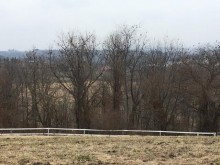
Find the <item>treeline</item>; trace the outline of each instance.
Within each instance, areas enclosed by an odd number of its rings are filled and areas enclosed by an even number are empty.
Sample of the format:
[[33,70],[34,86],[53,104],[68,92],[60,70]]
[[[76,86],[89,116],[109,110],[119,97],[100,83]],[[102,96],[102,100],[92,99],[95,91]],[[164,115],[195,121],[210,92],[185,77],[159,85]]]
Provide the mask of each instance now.
[[110,129],[141,129],[164,130],[197,131],[218,131],[220,127],[219,123],[220,111],[220,47],[217,43],[215,46],[208,45],[204,46],[199,46],[190,51],[179,44],[166,41],[161,44],[150,44],[145,35],[139,34],[138,29],[134,27],[124,27],[109,35],[103,43],[98,43],[94,34],[75,34],[69,33],[61,37],[58,43],[59,51],[49,50],[44,52],[33,49],[27,52],[24,58],[1,59],[0,64],[0,127],[64,127]]

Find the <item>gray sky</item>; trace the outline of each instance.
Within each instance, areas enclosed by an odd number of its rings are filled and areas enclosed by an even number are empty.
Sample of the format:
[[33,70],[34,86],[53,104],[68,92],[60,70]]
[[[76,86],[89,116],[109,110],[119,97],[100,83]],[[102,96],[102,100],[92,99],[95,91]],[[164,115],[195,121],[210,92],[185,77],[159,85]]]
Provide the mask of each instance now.
[[166,35],[171,39],[180,39],[185,46],[197,45],[199,43],[215,43],[216,40],[220,42],[220,0],[0,0],[0,50],[14,49],[21,50],[28,50],[34,47],[41,49],[47,49],[48,47],[53,45],[55,48],[57,37],[61,33],[70,31],[93,32],[97,35],[100,40],[103,40],[105,36],[117,28],[117,26],[124,24],[131,25],[136,24],[141,25],[143,31],[148,33],[149,38],[163,39]]

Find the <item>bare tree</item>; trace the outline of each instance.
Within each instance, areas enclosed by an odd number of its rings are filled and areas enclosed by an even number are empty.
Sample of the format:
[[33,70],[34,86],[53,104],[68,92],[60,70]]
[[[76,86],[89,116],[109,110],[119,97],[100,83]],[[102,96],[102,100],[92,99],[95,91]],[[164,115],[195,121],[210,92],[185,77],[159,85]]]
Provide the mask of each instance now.
[[18,73],[17,71],[17,67],[18,61],[15,59],[5,59],[1,61],[0,68],[0,116],[0,127],[19,127],[20,123],[19,122],[20,114],[18,110],[18,103],[19,97],[20,85],[17,79],[16,73]]
[[220,52],[219,46],[214,47],[209,46],[205,47],[200,47],[190,56],[185,56],[182,61],[184,65],[184,76],[188,78],[185,82],[188,87],[184,88],[190,99],[186,101],[187,106],[193,111],[198,114],[197,117],[197,129],[201,131],[217,131],[218,123],[220,112],[219,105],[220,103],[218,98],[219,98],[220,69],[219,65],[220,61]]
[[[117,128],[126,127],[124,126],[123,126],[129,118],[130,106],[130,100],[131,96],[129,90],[129,69],[131,61],[132,56],[134,56],[134,52],[136,48],[135,42],[137,42],[135,34],[137,30],[137,26],[127,27],[129,26],[125,26],[123,27],[117,31],[111,34],[104,43],[104,47],[103,47],[105,55],[106,55],[106,64],[110,69],[110,73],[111,79],[109,79],[109,82],[112,89],[112,108],[108,111],[110,111],[109,118],[112,123],[112,124],[111,124],[113,128]],[[119,124],[116,125],[113,123],[117,123],[115,121]],[[120,125],[118,122],[121,121]]]
[[59,42],[58,46],[60,47],[59,51],[58,56],[54,56],[50,58],[50,63],[52,71],[60,84],[72,95],[74,103],[73,111],[76,119],[76,126],[79,128],[90,128],[90,109],[89,104],[92,93],[89,92],[91,88],[95,83],[101,75],[101,71],[98,68],[100,60],[95,37],[93,34],[88,34],[84,36],[82,35],[77,35],[69,33],[67,35],[62,37]]
[[176,115],[177,107],[179,100],[180,80],[177,74],[177,69],[178,67],[176,63],[176,58],[181,55],[183,52],[181,47],[175,46],[171,43],[170,45],[161,46],[155,47],[157,48],[152,48],[147,52],[145,70],[145,78],[144,76],[145,86],[144,88],[145,92],[144,96],[145,102],[145,116],[147,115],[151,117],[146,122],[152,126],[149,128],[164,130],[168,129],[168,127],[171,127],[171,123]]

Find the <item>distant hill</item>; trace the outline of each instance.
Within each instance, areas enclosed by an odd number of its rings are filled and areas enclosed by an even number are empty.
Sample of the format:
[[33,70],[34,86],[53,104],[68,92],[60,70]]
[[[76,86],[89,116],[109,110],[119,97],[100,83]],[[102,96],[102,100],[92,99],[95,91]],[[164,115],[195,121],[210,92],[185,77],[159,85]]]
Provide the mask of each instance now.
[[5,57],[10,58],[12,58],[17,57],[15,58],[20,58],[24,57],[25,53],[25,52],[14,50],[9,50],[7,51],[0,51],[0,57],[3,58],[7,58]]
[[[0,58],[21,58],[25,57],[25,55],[27,51],[19,51],[12,49],[13,50],[4,51],[0,51]],[[35,50],[38,56],[39,55],[44,55],[48,54],[48,50],[43,50],[35,49]],[[53,53],[57,54],[58,52],[58,50],[53,50]]]
[[[0,51],[0,58],[21,58],[25,57],[27,51],[20,51],[12,49],[11,49],[7,51]],[[49,51],[50,50],[45,50],[35,49],[35,50],[38,56],[39,55],[48,55]],[[58,55],[59,54],[59,50],[52,50],[52,51],[54,55]],[[99,54],[103,53],[102,50],[97,50],[98,55]]]

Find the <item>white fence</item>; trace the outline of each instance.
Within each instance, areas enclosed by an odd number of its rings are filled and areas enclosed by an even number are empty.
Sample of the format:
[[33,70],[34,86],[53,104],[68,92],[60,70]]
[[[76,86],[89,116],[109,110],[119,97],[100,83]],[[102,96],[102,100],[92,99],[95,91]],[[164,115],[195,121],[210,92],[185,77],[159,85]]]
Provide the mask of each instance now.
[[93,134],[100,135],[154,135],[158,136],[173,135],[175,136],[182,135],[209,136],[216,136],[219,134],[215,132],[191,132],[171,131],[167,131],[147,130],[109,130],[89,129],[82,129],[62,128],[0,128],[0,135],[4,135],[8,134],[13,135],[45,135],[49,136],[52,135],[67,135],[86,134],[95,135]]

